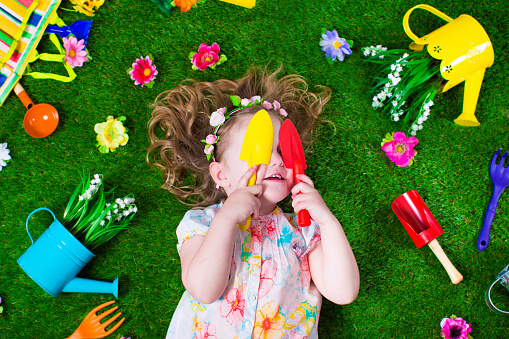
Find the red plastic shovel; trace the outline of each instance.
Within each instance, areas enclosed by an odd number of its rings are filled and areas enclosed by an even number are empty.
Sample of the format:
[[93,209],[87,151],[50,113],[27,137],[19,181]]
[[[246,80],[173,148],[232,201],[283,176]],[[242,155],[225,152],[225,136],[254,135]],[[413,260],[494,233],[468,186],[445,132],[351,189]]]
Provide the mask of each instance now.
[[[287,119],[282,125],[279,132],[279,140],[281,152],[285,167],[293,170],[294,180],[297,185],[302,181],[296,178],[297,174],[304,174],[304,170],[306,169],[306,163],[303,149],[300,137],[293,123]],[[310,226],[310,216],[308,210],[301,210],[298,214],[298,218],[299,226],[304,227]]]
[[452,264],[442,249],[436,238],[444,232],[416,190],[406,192],[400,196],[393,202],[391,207],[401,222],[413,241],[417,248],[421,247],[428,244],[440,261],[446,270],[454,285],[462,281],[463,277]]

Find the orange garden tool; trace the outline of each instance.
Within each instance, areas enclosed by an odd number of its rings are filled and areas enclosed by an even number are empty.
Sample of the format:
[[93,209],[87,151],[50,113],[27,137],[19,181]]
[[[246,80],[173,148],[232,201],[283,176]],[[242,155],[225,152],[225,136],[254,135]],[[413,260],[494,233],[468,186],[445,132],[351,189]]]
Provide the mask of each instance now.
[[[283,122],[279,132],[279,140],[281,152],[285,167],[293,170],[293,174],[295,185],[302,181],[296,177],[299,174],[304,174],[304,170],[307,168],[303,149],[300,137],[293,123],[288,119]],[[308,210],[301,210],[298,214],[298,220],[299,226],[304,227],[310,226],[310,216]]]
[[[266,110],[260,110],[251,119],[247,128],[244,138],[241,152],[240,159],[247,162],[249,168],[255,165],[266,164],[267,166],[270,162],[272,150],[273,138],[273,127],[271,119]],[[243,232],[249,228],[251,217],[249,217],[244,224],[239,224],[239,227]],[[249,181],[248,186],[255,184],[256,180],[256,171]]]
[[440,261],[446,270],[454,285],[462,281],[463,277],[452,264],[442,249],[436,238],[444,232],[420,196],[417,191],[413,190],[405,193],[397,198],[392,204],[392,208],[418,249],[427,243]]
[[42,138],[48,136],[56,129],[59,121],[59,116],[57,111],[53,106],[44,103],[35,105],[21,85],[17,83],[14,89],[15,92],[27,109],[23,124],[26,131],[30,136],[37,138]]
[[109,335],[115,331],[124,322],[125,318],[123,318],[116,324],[110,329],[106,332],[106,328],[114,322],[121,314],[121,312],[112,317],[108,320],[102,323],[101,324],[101,320],[119,308],[116,306],[98,315],[95,313],[103,308],[115,302],[116,301],[110,301],[100,305],[89,312],[75,332],[67,339],[86,339],[102,338]]

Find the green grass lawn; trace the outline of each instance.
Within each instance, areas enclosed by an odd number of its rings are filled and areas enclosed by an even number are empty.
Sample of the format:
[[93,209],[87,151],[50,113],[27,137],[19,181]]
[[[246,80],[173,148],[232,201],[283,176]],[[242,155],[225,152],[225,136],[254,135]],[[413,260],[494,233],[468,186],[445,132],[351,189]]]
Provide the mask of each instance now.
[[[316,0],[259,0],[252,10],[214,0],[210,0],[186,13],[175,10],[170,20],[150,1],[107,0],[95,15],[87,48],[94,59],[75,69],[78,78],[69,83],[23,77],[21,82],[35,103],[51,103],[60,113],[59,127],[51,136],[41,139],[32,138],[23,130],[24,107],[13,92],[0,109],[0,143],[7,141],[12,160],[0,173],[0,294],[4,311],[0,316],[0,338],[64,338],[72,334],[89,310],[114,297],[106,294],[63,293],[54,299],[25,274],[16,261],[31,244],[24,226],[30,211],[45,206],[61,218],[69,198],[80,179],[80,171],[103,174],[108,187],[117,186],[118,194],[134,193],[139,210],[132,222],[132,227],[95,251],[96,257],[81,271],[80,277],[110,281],[120,276],[120,296],[117,303],[127,321],[110,338],[163,338],[183,290],[175,229],[188,208],[162,189],[162,173],[146,165],[147,125],[155,96],[188,78],[206,81],[241,77],[251,65],[284,66],[284,74],[296,73],[305,77],[311,86],[326,85],[332,89],[332,97],[322,116],[336,125],[324,124],[316,130],[314,146],[307,156],[308,174],[343,227],[355,253],[361,276],[360,292],[354,303],[343,307],[324,301],[319,324],[320,338],[440,338],[440,319],[455,314],[472,323],[472,338],[502,338],[507,331],[508,318],[488,310],[483,295],[496,276],[509,262],[509,193],[502,194],[492,229],[490,245],[485,252],[479,252],[475,245],[492,191],[489,164],[496,149],[509,150],[509,96],[507,91],[509,39],[508,9],[501,2],[469,1],[426,1],[453,18],[469,13],[484,26],[495,48],[494,66],[487,69],[476,110],[481,126],[473,128],[461,127],[452,122],[462,111],[463,83],[436,97],[431,116],[420,133],[414,166],[397,168],[379,148],[385,134],[399,130],[399,125],[371,107],[370,87],[376,66],[365,62],[360,47],[381,44],[389,48],[406,48],[411,41],[402,29],[403,14],[420,1]],[[454,286],[436,257],[427,246],[417,250],[389,205],[407,190],[418,190],[445,232],[437,240],[465,279]],[[108,115],[127,117],[130,141],[113,153],[101,154],[96,147],[94,124],[105,121]],[[338,30],[340,36],[354,41],[353,54],[344,61],[329,65],[318,45],[322,28]],[[193,71],[187,55],[201,44],[217,42],[229,60],[214,70]],[[125,72],[137,57],[152,54],[159,73],[152,89],[136,86]],[[416,35],[423,36],[446,23],[425,11],[415,11],[409,21]],[[53,220],[48,213],[38,213],[29,224],[33,238],[38,238]],[[87,16],[62,10],[72,8],[69,1],[63,0],[57,14],[68,24]],[[37,62],[32,65],[33,70],[63,73],[63,66]],[[494,293],[500,306],[509,309],[509,293],[498,285]],[[55,52],[45,36],[38,51]]]

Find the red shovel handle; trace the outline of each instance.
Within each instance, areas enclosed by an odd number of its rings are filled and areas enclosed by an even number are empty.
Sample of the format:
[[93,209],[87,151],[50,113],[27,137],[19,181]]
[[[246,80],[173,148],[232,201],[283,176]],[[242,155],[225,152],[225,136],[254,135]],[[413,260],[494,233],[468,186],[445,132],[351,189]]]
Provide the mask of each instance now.
[[[298,222],[300,227],[306,227],[310,226],[310,216],[308,211],[304,209],[298,212]],[[297,179],[295,180],[297,184],[303,181]]]
[[[298,212],[298,222],[300,227],[306,227],[310,226],[311,222],[310,221],[310,216],[308,211],[306,210],[302,210]],[[300,174],[304,174],[304,171],[298,162],[294,162],[294,180],[296,184],[297,184],[303,181],[299,179],[297,179],[297,175]]]

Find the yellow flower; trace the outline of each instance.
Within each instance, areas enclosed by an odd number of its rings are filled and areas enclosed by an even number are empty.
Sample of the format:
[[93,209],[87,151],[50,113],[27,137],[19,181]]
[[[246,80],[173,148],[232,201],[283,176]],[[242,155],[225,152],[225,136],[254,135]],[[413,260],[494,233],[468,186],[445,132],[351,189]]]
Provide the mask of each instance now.
[[94,16],[94,12],[103,4],[105,0],[71,0],[69,1],[76,6],[72,6],[75,10],[88,16]]
[[253,331],[253,337],[258,338],[269,339],[278,339],[282,338],[283,334],[282,328],[285,324],[286,319],[283,315],[279,313],[279,306],[276,302],[272,300],[263,306],[261,310],[256,311],[255,324]]
[[298,326],[303,327],[308,335],[313,328],[316,320],[317,302],[312,298],[300,303],[298,307],[295,310],[288,318],[284,328],[287,329],[292,329]]
[[122,121],[124,121],[126,117],[122,116],[116,119],[112,116],[108,116],[107,121],[103,123],[96,124],[94,129],[97,134],[97,139],[100,153],[107,153],[110,151],[114,151],[117,147],[125,145],[128,142],[129,138],[126,132],[126,128],[123,126]]

